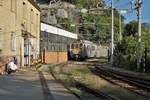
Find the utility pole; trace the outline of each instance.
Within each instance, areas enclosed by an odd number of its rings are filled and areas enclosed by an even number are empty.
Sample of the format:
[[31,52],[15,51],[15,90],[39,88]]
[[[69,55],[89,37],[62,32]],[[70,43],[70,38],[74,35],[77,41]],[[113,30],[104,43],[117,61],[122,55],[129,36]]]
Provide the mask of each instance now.
[[141,55],[142,57],[141,50],[141,7],[142,1],[140,0],[136,0],[135,3],[135,8],[137,11],[138,27],[138,31],[137,38],[137,55],[136,53],[137,59],[137,69],[139,70],[140,69],[141,61]]
[[112,0],[111,9],[112,7],[111,11],[112,9],[112,27],[111,40],[111,66],[113,66],[114,58],[113,60],[114,56],[114,0]]

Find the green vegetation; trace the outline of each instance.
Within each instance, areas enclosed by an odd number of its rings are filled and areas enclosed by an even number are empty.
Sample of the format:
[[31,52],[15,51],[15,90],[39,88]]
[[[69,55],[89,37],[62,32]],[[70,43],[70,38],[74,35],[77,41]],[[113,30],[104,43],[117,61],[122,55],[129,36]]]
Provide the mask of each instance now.
[[[94,42],[99,43],[103,45],[105,44],[109,44],[110,43],[111,35],[111,10],[103,10],[104,7],[106,7],[106,5],[103,0],[78,0],[77,5],[78,6],[81,8],[85,8],[89,10],[89,12],[85,14],[86,13],[81,13],[80,15],[81,19],[80,17],[80,22],[82,25],[80,29],[79,27],[79,33],[83,35],[84,39],[87,39]],[[115,33],[116,37],[115,35],[115,40],[118,41],[118,35],[119,31],[118,33],[119,27],[119,16],[118,11],[115,11]],[[102,10],[95,9],[94,11],[90,11],[90,9],[95,8],[96,8],[98,4],[102,9]]]
[[75,23],[73,22],[72,22],[70,18],[63,18],[59,17],[57,18],[58,22],[58,24],[59,22],[61,26],[65,29],[71,32],[76,32],[75,27],[73,27],[70,25]]
[[96,8],[98,4],[100,7],[101,7],[105,5],[104,0],[77,0],[75,4],[76,4],[77,7],[81,7],[89,9],[90,8]]
[[125,28],[125,33],[124,31],[125,34],[123,35],[128,36],[132,36],[130,35],[135,36],[136,36],[136,34],[138,31],[138,25],[137,21],[132,21],[126,25]]
[[[133,70],[137,71],[136,62],[136,47],[137,43],[136,45],[137,40],[136,36],[137,36],[138,23],[135,21],[133,21],[131,22],[125,26],[125,31],[123,35],[124,35],[123,39],[122,44],[120,44],[118,43],[115,49],[115,60],[114,64],[115,66],[131,70]],[[142,41],[141,45],[142,61],[140,70],[137,70],[142,72],[146,70],[148,73],[150,70],[148,67],[150,63],[150,45],[149,47],[150,41],[150,30],[145,30],[142,26]]]

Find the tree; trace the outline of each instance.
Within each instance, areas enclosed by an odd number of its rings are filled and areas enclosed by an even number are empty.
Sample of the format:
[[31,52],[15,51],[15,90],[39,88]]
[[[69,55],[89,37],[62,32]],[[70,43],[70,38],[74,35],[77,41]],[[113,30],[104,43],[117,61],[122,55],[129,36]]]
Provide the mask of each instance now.
[[88,8],[86,9],[91,8],[96,8],[97,6],[97,5],[101,7],[105,5],[104,0],[77,0],[76,6],[77,5],[79,7]]
[[133,21],[129,22],[127,25],[126,23],[124,35],[127,36],[132,36],[130,35],[135,36],[136,36],[136,34],[138,31],[138,22],[136,21]]
[[[131,22],[127,25],[126,24],[126,29],[127,33],[125,35],[123,39],[122,44],[117,44],[115,48],[115,56],[114,65],[117,65],[115,66],[120,67],[132,70],[136,70],[136,44],[137,40],[135,36],[137,35],[135,35],[137,31],[135,31],[139,28],[136,26],[138,26],[137,22],[133,21]],[[141,39],[142,37],[141,48],[142,58],[141,71],[143,71],[145,65],[149,66],[150,64],[150,45],[149,47],[150,41],[150,30],[145,30],[142,26],[142,34]],[[147,51],[146,58],[145,57],[145,50]],[[145,62],[144,61],[148,62],[145,64],[144,64]],[[150,69],[147,69],[147,71],[149,70],[150,72]],[[128,25],[128,29],[127,27]]]

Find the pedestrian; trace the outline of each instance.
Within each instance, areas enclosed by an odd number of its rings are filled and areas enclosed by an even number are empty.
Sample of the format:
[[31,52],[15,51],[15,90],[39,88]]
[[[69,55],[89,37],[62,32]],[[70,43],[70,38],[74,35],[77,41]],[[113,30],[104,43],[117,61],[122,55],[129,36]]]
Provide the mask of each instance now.
[[8,63],[7,68],[7,73],[10,74],[13,72],[16,72],[17,68],[17,65],[13,63],[15,62],[12,60]]
[[14,64],[16,64],[17,66],[18,62],[18,61],[16,57],[14,57]]

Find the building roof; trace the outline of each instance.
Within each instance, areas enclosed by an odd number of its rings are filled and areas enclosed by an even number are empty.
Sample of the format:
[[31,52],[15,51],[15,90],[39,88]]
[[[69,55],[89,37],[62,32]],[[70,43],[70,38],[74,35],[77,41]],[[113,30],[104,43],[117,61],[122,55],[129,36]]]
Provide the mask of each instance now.
[[40,8],[34,0],[28,0],[37,10],[41,11]]
[[74,39],[78,39],[78,38],[77,34],[67,31],[57,27],[53,26],[52,25],[41,22],[41,31],[43,31],[47,32],[51,34],[54,34],[66,37]]

